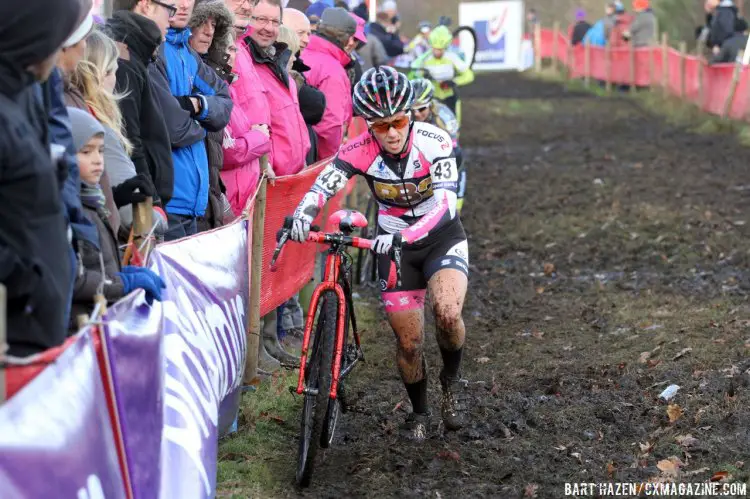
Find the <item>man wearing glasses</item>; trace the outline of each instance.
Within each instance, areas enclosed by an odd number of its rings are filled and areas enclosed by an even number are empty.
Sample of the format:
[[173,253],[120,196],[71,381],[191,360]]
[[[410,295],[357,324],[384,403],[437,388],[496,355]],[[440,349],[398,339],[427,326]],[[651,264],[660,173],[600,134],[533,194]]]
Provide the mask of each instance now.
[[120,54],[116,76],[116,94],[123,96],[119,103],[125,126],[125,132],[133,147],[131,158],[138,174],[142,174],[148,178],[155,193],[154,202],[164,208],[173,195],[174,172],[170,141],[167,128],[161,108],[155,96],[155,89],[148,72],[156,51],[163,41],[169,25],[169,20],[177,11],[174,0],[113,0],[113,17],[108,20],[105,29],[108,35],[118,43]]
[[233,105],[227,85],[201,58],[189,45],[190,33],[188,25],[196,0],[178,0],[174,5],[177,9],[171,19],[165,42],[158,49],[156,62],[149,69],[149,74],[157,88],[156,96],[161,106],[169,134],[174,165],[174,190],[172,198],[166,206],[168,225],[165,240],[170,241],[193,235],[198,232],[197,219],[205,215],[208,202],[209,179],[207,150],[205,144],[206,131],[216,132],[225,128],[229,122]]
[[277,177],[299,173],[305,166],[305,159],[310,146],[310,141],[306,125],[300,111],[296,84],[289,76],[285,65],[290,53],[284,44],[276,44],[282,19],[282,8],[280,0],[261,0],[254,7],[250,25],[252,29],[250,36],[244,38],[242,42],[247,44],[256,70],[266,94],[269,108],[274,110],[270,117],[272,150],[269,160]]

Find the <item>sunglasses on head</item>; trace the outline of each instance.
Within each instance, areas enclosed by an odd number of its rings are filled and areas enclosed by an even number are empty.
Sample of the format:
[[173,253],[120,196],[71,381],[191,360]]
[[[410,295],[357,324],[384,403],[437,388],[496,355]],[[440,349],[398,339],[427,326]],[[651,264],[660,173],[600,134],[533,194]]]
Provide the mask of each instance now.
[[368,122],[369,127],[376,132],[381,134],[389,132],[390,128],[393,128],[397,130],[400,130],[408,126],[411,120],[408,114],[389,122],[381,122],[383,121],[375,122]]

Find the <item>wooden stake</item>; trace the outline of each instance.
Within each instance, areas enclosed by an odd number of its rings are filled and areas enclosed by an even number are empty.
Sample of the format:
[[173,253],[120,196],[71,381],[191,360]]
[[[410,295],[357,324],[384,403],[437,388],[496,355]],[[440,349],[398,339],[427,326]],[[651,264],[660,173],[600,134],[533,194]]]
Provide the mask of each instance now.
[[[250,290],[248,306],[248,319],[247,344],[243,385],[257,384],[258,356],[260,341],[260,303],[261,281],[263,262],[263,241],[267,191],[267,179],[263,177],[255,200],[252,223],[251,259],[250,264]],[[268,163],[268,158],[265,154],[261,159],[261,171],[264,171]]]
[[541,46],[541,27],[538,23],[534,25],[534,46],[535,68],[536,72],[541,72],[542,67]]
[[[134,243],[136,248],[140,248],[151,232],[153,225],[153,201],[152,197],[147,197],[145,201],[132,205]],[[148,255],[144,253],[143,256],[145,261]]]
[[735,94],[743,67],[742,60],[744,55],[744,51],[741,51],[736,60],[733,73],[729,92],[725,101],[721,117],[725,119],[729,116],[734,99]]
[[559,21],[555,21],[553,25],[553,45],[552,62],[553,70],[556,72],[558,69],[558,57],[560,25]]
[[655,70],[654,51],[653,47],[649,47],[649,88],[652,89],[655,87]]
[[686,69],[687,47],[686,42],[682,41],[684,42],[680,42],[680,80],[680,96],[684,99],[686,95]]
[[631,39],[628,43],[629,51],[629,68],[630,72],[629,76],[630,84],[630,91],[635,93],[636,89],[636,67],[635,48]]
[[605,47],[605,62],[606,66],[605,75],[606,82],[605,83],[605,88],[607,93],[611,93],[612,89],[611,74],[612,58],[611,47],[609,43]]
[[704,81],[705,61],[700,53],[700,49],[699,47],[698,52],[699,61],[698,59],[698,106],[701,110],[704,104]]
[[575,67],[574,58],[574,49],[573,45],[569,40],[567,51],[567,59],[566,63],[567,67],[566,78],[571,79]]
[[5,363],[5,357],[7,349],[7,294],[6,287],[2,284],[0,284],[0,405],[4,403],[6,399],[6,388]]
[[661,44],[662,46],[662,87],[664,94],[669,94],[669,76],[668,53],[668,36],[666,32],[662,34]]
[[588,88],[590,87],[591,73],[591,45],[588,43],[586,43],[584,49],[584,77],[585,87]]

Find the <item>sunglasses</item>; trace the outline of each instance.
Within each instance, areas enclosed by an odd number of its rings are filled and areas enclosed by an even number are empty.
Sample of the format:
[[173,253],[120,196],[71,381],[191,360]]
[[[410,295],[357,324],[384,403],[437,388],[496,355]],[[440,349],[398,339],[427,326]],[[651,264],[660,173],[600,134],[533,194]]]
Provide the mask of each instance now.
[[178,10],[176,6],[172,5],[156,0],[151,0],[154,4],[158,5],[168,10],[170,19],[176,15],[177,11]]
[[369,127],[374,131],[381,134],[388,133],[391,127],[397,130],[400,130],[408,126],[411,120],[409,115],[405,115],[390,122],[368,122]]

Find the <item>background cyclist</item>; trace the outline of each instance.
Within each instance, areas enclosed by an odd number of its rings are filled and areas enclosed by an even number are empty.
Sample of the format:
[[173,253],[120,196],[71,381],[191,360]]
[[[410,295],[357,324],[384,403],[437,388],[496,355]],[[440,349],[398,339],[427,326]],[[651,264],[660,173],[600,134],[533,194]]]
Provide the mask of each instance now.
[[463,206],[466,187],[466,167],[463,161],[463,154],[459,142],[459,123],[454,113],[445,105],[434,99],[434,86],[430,80],[423,78],[418,78],[411,81],[415,97],[412,106],[412,111],[415,121],[430,123],[440,128],[448,133],[453,141],[454,152],[459,170],[459,176],[457,208],[460,214]]
[[[468,244],[456,207],[458,173],[450,135],[431,124],[413,122],[411,115],[413,88],[406,76],[389,67],[369,69],[355,87],[353,98],[355,111],[368,121],[369,130],[342,147],[333,162],[324,169],[295,211],[291,239],[300,242],[305,241],[312,222],[326,202],[346,185],[348,179],[355,175],[363,175],[380,207],[375,250],[378,254],[378,266],[385,309],[397,340],[397,365],[413,408],[402,428],[405,437],[417,440],[426,438],[430,415],[427,399],[427,370],[423,352],[425,293],[429,290],[436,320],[437,338],[443,362],[440,378],[442,389],[441,414],[446,430],[458,430],[465,422],[465,406],[461,395],[460,366],[465,336],[462,310],[468,282]],[[391,268],[389,253],[396,233],[400,234],[404,242],[402,257],[402,281],[399,287],[386,291],[385,283]]]

